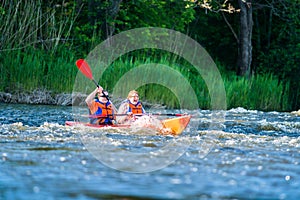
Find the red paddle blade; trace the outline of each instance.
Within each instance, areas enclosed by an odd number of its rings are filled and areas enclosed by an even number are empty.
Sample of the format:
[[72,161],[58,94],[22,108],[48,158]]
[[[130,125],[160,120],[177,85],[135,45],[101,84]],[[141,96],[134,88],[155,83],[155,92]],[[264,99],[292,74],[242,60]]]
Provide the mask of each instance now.
[[76,61],[76,65],[78,68],[82,73],[83,74],[88,78],[92,80],[93,80],[93,77],[92,72],[87,62],[83,59],[79,59]]

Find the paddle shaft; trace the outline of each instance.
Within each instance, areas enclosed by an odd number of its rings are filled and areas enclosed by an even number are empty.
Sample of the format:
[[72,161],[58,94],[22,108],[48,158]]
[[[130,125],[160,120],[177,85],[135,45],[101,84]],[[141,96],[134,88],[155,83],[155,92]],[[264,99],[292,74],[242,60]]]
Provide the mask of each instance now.
[[[99,84],[93,79],[92,80],[97,87],[100,88]],[[105,94],[104,93],[104,95],[105,95]]]
[[[134,116],[138,116],[149,115],[147,116],[151,115],[149,116],[153,115],[168,116],[184,116],[188,114],[183,114],[167,113],[150,113],[148,114],[133,114]],[[87,117],[94,118],[104,118],[112,116],[126,116],[129,114],[115,114],[111,115],[90,115]]]

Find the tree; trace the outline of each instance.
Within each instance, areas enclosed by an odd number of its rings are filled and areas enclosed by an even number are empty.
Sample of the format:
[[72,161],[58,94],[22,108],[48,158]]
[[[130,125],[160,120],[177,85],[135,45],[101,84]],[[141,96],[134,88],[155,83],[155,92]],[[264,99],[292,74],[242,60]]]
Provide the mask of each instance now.
[[176,30],[181,31],[185,31],[186,25],[194,19],[194,11],[192,7],[189,8],[190,2],[182,0],[124,0],[120,5],[120,10],[119,14],[115,20],[116,27],[117,31],[122,31],[142,27],[156,27],[167,28]]
[[[238,48],[237,51],[238,52],[237,59],[237,63],[238,67],[237,70],[237,74],[244,76],[249,76],[251,71],[252,55],[252,30],[253,26],[252,13],[252,5],[251,0],[238,0],[238,5],[234,5],[229,2],[231,1],[225,0],[202,0],[200,1],[196,1],[197,5],[207,10],[217,13],[221,13],[222,16],[225,22],[230,29],[236,40]],[[239,34],[237,34],[233,27],[229,22],[224,13],[239,13]],[[239,7],[239,9],[236,8]],[[195,0],[190,0],[193,1]]]
[[107,15],[105,25],[106,34],[106,38],[112,37],[115,31],[115,20],[117,17],[118,13],[120,9],[120,5],[122,1],[123,0],[111,0],[108,2],[110,2],[108,7],[106,11]]
[[47,50],[55,50],[60,42],[66,42],[69,38],[71,29],[76,18],[75,14],[73,11],[74,3],[72,3],[61,1],[51,2],[53,1],[31,0],[26,1],[18,0],[5,0],[0,2],[0,28],[1,32],[0,47],[0,51],[9,51],[28,48],[26,47],[36,47],[40,46]]
[[257,27],[255,31],[256,47],[258,47],[257,58],[257,67],[256,71],[259,73],[272,73],[276,75],[290,87],[290,96],[291,108],[299,109],[300,101],[300,75],[299,77],[300,69],[299,65],[300,59],[300,11],[299,13],[300,7],[299,0],[275,0],[269,1],[261,0],[254,5],[257,9],[254,16]]
[[252,59],[252,30],[253,26],[252,13],[252,7],[251,0],[238,0],[240,11],[239,24],[240,22],[240,30],[238,42],[238,74],[244,76],[250,76],[251,65]]

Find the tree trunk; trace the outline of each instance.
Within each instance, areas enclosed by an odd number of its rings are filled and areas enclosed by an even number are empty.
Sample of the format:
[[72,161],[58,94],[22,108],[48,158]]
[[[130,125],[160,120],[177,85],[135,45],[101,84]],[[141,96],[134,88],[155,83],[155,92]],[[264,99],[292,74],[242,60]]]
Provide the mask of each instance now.
[[239,41],[238,62],[238,74],[244,76],[250,76],[252,57],[252,41],[251,43],[252,35],[253,20],[252,17],[252,7],[251,0],[238,0],[240,8],[240,30]]
[[114,21],[117,16],[118,13],[120,8],[120,3],[121,5],[122,0],[110,0],[110,5],[107,10],[107,16],[108,14],[106,21],[106,37],[108,38],[112,37],[113,34],[115,30],[115,25],[113,21]]
[[94,25],[95,23],[95,19],[93,15],[90,14],[95,12],[94,9],[95,5],[95,1],[93,0],[89,0],[88,3],[88,14],[89,12],[88,16],[88,20],[90,25]]

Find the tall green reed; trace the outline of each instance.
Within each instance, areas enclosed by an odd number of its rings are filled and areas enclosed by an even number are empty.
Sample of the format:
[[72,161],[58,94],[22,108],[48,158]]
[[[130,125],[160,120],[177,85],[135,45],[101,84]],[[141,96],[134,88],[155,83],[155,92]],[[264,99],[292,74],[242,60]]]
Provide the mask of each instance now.
[[[226,94],[227,108],[243,107],[248,109],[271,110],[289,110],[288,100],[288,85],[281,82],[276,77],[271,74],[261,75],[253,75],[250,79],[237,76],[232,73],[224,73],[225,70],[220,70],[222,74]],[[157,59],[158,58],[151,59],[143,57],[138,57],[134,61],[132,57],[124,57],[114,62],[106,71],[103,75],[103,79],[99,82],[106,87],[112,89],[116,83],[125,73],[138,66],[153,63],[158,63],[169,66],[178,71],[186,78],[187,78],[197,96],[199,108],[204,109],[211,109],[211,100],[207,86],[203,79],[192,66],[185,62],[177,62],[173,60],[170,63],[168,55]],[[142,86],[138,89],[142,97],[149,101],[163,104],[171,108],[179,108],[179,103],[177,97],[174,95],[168,95],[172,92],[163,86],[155,84],[149,84],[146,86]],[[213,79],[216,77],[210,77],[209,78]],[[213,90],[219,88],[211,88]],[[134,76],[132,79],[134,83]]]
[[21,51],[21,50],[3,53],[0,56],[1,60],[4,60],[1,64],[1,83],[0,90],[9,92],[12,91],[16,92],[21,90],[30,91],[37,89],[43,89],[50,90],[56,93],[61,92],[71,92],[73,87],[74,82],[74,78],[76,74],[77,70],[74,64],[75,63],[73,54],[64,49],[59,50],[55,53],[41,50],[37,50],[32,48],[25,51]]
[[288,84],[286,85],[278,80],[278,79],[271,74],[267,74],[263,75],[258,74],[253,76],[249,79],[244,77],[238,77],[236,76],[232,77],[228,77],[224,80],[227,96],[228,108],[243,107],[248,109],[271,110],[289,110],[288,99]]
[[[1,54],[0,73],[1,80],[0,91],[15,91],[22,90],[31,91],[38,88],[45,89],[58,93],[65,92],[70,93],[73,91],[74,83],[78,70],[75,66],[76,57],[73,53],[64,47],[60,47],[54,52],[49,52],[32,48],[25,51],[20,50]],[[264,75],[255,75],[248,79],[243,77],[239,77],[231,73],[225,73],[221,69],[226,94],[227,108],[243,107],[248,109],[269,110],[289,110],[289,104],[288,94],[289,85],[281,82],[274,76],[270,74]],[[180,73],[189,82],[197,97],[199,108],[204,109],[211,109],[211,101],[209,92],[205,82],[199,73],[188,63],[182,61],[170,60],[168,55],[153,58],[143,55],[127,55],[121,57],[112,63],[103,73],[99,81],[100,85],[111,92],[119,81],[125,74],[142,65],[158,64],[170,67]],[[142,100],[167,106],[170,108],[180,108],[180,103],[178,100],[178,96],[174,95],[170,89],[163,85],[152,83],[138,86],[138,88],[134,84],[136,76],[123,83],[126,89],[120,97],[125,99],[130,88],[138,90]],[[82,75],[82,84],[78,89],[86,94],[90,92],[96,87],[93,83]],[[160,74],[157,79],[170,79],[169,82],[178,84],[178,80],[164,74]],[[187,102],[192,101],[191,97],[187,95],[184,90],[177,89]]]

